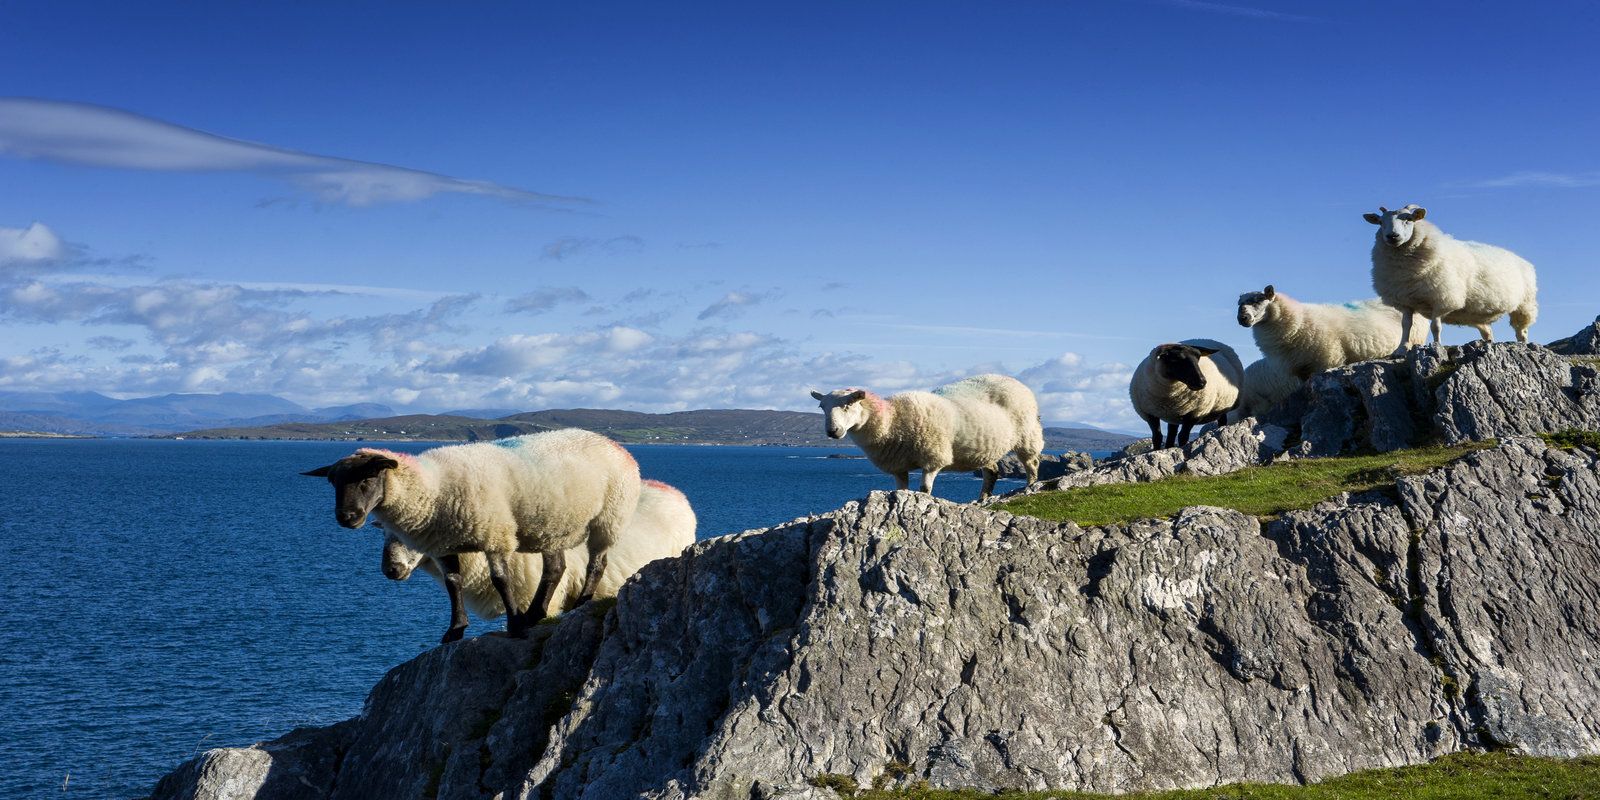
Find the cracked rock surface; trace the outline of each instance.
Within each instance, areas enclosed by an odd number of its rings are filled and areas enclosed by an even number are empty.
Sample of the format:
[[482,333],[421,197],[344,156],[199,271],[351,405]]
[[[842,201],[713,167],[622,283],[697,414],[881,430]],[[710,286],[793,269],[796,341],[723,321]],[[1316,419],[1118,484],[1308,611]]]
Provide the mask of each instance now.
[[156,797],[409,797],[433,791],[441,798],[734,798],[827,797],[807,780],[832,772],[866,785],[924,780],[935,787],[1125,790],[1203,786],[1235,781],[1307,781],[1364,768],[1418,763],[1464,747],[1514,746],[1535,754],[1600,753],[1600,454],[1549,448],[1534,438],[1511,438],[1427,475],[1400,479],[1388,490],[1337,498],[1267,523],[1231,510],[1195,506],[1170,519],[1091,528],[1021,517],[908,492],[876,493],[830,514],[697,544],[683,556],[649,565],[604,616],[579,608],[526,642],[484,637],[435,649],[390,672],[356,720],[249,748],[211,750],[162,780]]

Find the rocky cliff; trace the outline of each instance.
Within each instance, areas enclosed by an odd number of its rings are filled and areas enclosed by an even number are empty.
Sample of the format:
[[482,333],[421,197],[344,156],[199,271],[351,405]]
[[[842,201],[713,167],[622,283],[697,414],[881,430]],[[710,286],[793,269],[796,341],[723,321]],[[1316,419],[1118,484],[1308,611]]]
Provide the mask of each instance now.
[[1324,373],[1275,418],[1207,433],[1188,447],[1129,457],[1061,478],[1074,485],[1225,472],[1282,457],[1495,437],[1501,442],[1433,472],[1266,521],[1224,508],[1190,507],[1174,518],[1084,529],[905,492],[877,493],[829,514],[697,544],[681,557],[649,565],[610,608],[583,607],[521,641],[489,636],[440,647],[394,669],[375,687],[358,719],[245,748],[209,750],[160,781],[156,798],[621,798],[769,798],[826,794],[809,783],[821,774],[846,774],[861,784],[1114,791],[1209,785],[1242,780],[1305,781],[1367,767],[1416,763],[1462,748],[1509,748],[1555,756],[1600,752],[1600,452],[1550,447],[1528,432],[1600,426],[1600,390],[1593,365],[1532,346],[1465,346],[1453,360],[1436,351]]

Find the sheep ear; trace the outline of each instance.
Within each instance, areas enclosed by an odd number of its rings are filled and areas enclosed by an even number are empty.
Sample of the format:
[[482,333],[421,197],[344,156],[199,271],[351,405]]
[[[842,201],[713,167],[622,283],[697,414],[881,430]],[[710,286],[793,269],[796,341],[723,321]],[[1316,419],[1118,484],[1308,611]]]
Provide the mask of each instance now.
[[1196,346],[1196,350],[1200,352],[1202,356],[1211,356],[1221,351],[1219,349]]
[[1411,213],[1411,218],[1414,220],[1423,220],[1426,214],[1426,209],[1420,206],[1413,209]]
[[335,465],[331,464],[308,471],[300,473],[301,475],[315,477],[327,477],[331,472]]
[[1264,289],[1263,293],[1268,299],[1275,297],[1275,286],[1268,284]]
[[399,467],[400,463],[394,459],[386,457],[377,457],[371,462],[377,469],[394,469]]
[[817,391],[813,390],[810,394],[812,398],[818,401],[822,401],[824,399],[824,395]]
[[865,390],[857,390],[848,395],[846,402],[856,402],[862,400],[867,394]]
[[1381,225],[1381,218],[1379,214],[1371,213],[1364,213],[1363,218],[1370,223],[1376,225]]

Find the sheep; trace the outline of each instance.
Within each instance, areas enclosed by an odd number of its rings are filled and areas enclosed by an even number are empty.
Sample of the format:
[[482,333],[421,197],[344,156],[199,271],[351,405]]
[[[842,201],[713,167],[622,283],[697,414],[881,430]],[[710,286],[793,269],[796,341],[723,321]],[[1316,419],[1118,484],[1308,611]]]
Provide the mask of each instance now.
[[1227,423],[1237,422],[1246,418],[1259,416],[1272,409],[1296,390],[1303,383],[1276,362],[1266,357],[1253,362],[1245,368],[1237,406],[1227,417]]
[[1441,345],[1441,322],[1475,327],[1484,341],[1492,341],[1491,324],[1508,313],[1518,342],[1528,342],[1527,331],[1538,315],[1536,278],[1533,264],[1507,250],[1483,243],[1454,239],[1425,218],[1426,209],[1412,203],[1394,212],[1380,206],[1378,214],[1366,213],[1363,218],[1378,227],[1372,252],[1372,285],[1383,301],[1403,312],[1402,329],[1395,355],[1403,355],[1409,346],[1415,314],[1421,313],[1428,321],[1434,345]]
[[[605,571],[597,587],[595,597],[612,597],[640,567],[654,560],[676,556],[695,541],[696,518],[692,507],[682,492],[660,481],[644,480],[636,512],[614,546]],[[501,616],[507,608],[491,580],[486,559],[481,553],[461,553],[459,581],[453,585],[439,566],[420,551],[410,547],[393,534],[386,535],[381,571],[388,579],[405,581],[418,566],[441,583],[450,595],[452,623],[444,638],[449,642],[459,638],[468,626],[467,608],[486,620]],[[517,552],[508,559],[507,587],[515,605],[531,604],[542,572],[539,555]],[[573,578],[579,573],[571,568],[555,591],[552,608],[531,608],[533,614],[561,613],[578,605],[580,587]],[[569,566],[584,566],[588,558],[587,547],[580,545],[566,551]]]
[[1166,421],[1168,425],[1165,447],[1186,445],[1193,425],[1214,421],[1219,425],[1226,424],[1228,412],[1236,406],[1243,381],[1243,366],[1235,351],[1227,345],[1209,339],[1192,339],[1157,346],[1134,370],[1129,390],[1135,411],[1152,429],[1152,449],[1163,449],[1160,422]]
[[576,429],[566,429],[480,443],[443,446],[416,456],[365,448],[334,463],[301,474],[326,478],[335,488],[335,516],[341,527],[360,528],[371,513],[404,543],[436,559],[450,581],[458,583],[461,553],[484,552],[493,583],[507,609],[507,630],[517,636],[537,621],[527,605],[512,601],[507,584],[510,558],[516,551],[541,553],[542,571],[531,609],[546,609],[566,569],[565,550],[583,543],[589,556],[580,599],[592,597],[607,566],[608,551],[634,513],[641,489],[637,463],[620,445],[599,434]]
[[1044,440],[1037,402],[1030,388],[1012,377],[984,373],[929,391],[900,392],[886,399],[863,389],[841,389],[828,393],[810,392],[823,411],[827,436],[837,440],[848,435],[876,467],[895,478],[898,490],[909,489],[909,472],[922,470],[921,491],[930,494],[936,477],[944,469],[984,471],[980,500],[989,498],[998,477],[997,462],[1008,453],[1015,452],[1023,464],[1030,484],[1036,480]]
[[1251,329],[1257,346],[1267,358],[1276,362],[1301,382],[1319,372],[1339,366],[1389,356],[1393,351],[1393,343],[1401,336],[1402,324],[1400,311],[1378,299],[1341,304],[1314,304],[1302,303],[1268,285],[1262,291],[1243,293],[1238,300],[1237,320],[1240,325]]

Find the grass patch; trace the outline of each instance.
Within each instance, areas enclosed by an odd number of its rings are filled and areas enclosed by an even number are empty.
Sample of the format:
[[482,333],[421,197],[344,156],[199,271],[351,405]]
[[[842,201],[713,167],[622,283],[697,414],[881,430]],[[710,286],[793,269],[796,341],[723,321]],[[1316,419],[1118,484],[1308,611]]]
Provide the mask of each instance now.
[[1557,432],[1538,434],[1541,439],[1551,446],[1567,449],[1583,446],[1591,449],[1600,450],[1600,432],[1572,429]]
[[1402,768],[1367,770],[1305,786],[1238,784],[1208,789],[1109,795],[1067,792],[1006,792],[997,794],[974,791],[948,791],[919,788],[896,790],[868,790],[846,795],[865,800],[992,800],[997,797],[1012,800],[1373,800],[1399,798],[1411,800],[1476,800],[1480,798],[1561,798],[1569,800],[1600,797],[1600,756],[1566,760],[1513,755],[1505,753],[1462,753],[1443,757],[1429,764]]
[[1291,510],[1303,509],[1344,492],[1359,492],[1392,485],[1398,476],[1424,473],[1450,462],[1471,451],[1493,447],[1493,441],[1454,447],[1428,447],[1381,454],[1313,459],[1296,459],[1218,476],[1200,477],[1181,475],[1153,482],[1103,485],[1034,494],[998,505],[999,510],[1056,521],[1070,520],[1086,526],[1120,523],[1137,519],[1172,516],[1185,507],[1203,505],[1227,507],[1260,517],[1272,517]]

